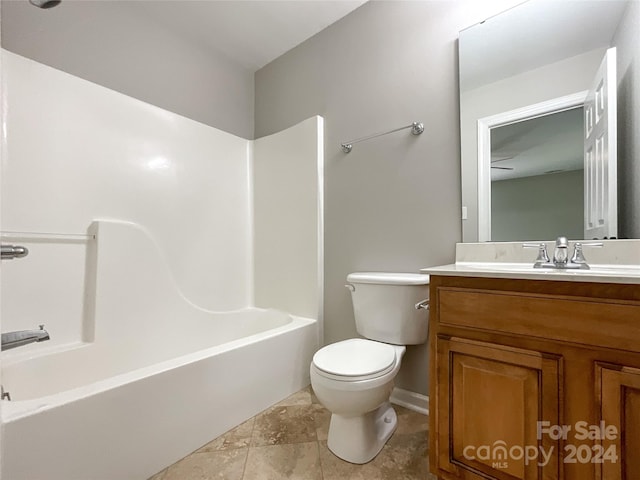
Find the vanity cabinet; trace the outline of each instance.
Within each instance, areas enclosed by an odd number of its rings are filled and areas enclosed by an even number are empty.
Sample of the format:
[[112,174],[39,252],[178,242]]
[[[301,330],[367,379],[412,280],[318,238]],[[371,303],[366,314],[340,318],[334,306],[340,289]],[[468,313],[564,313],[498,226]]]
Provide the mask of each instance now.
[[602,447],[604,451],[611,448],[622,453],[622,457],[618,463],[604,462],[601,466],[598,478],[605,480],[640,479],[640,369],[616,366],[598,365],[596,378],[599,389],[598,396],[601,408],[602,420],[608,425],[613,425],[622,434],[615,439],[602,439]]
[[640,314],[640,285],[609,284],[444,276],[431,275],[430,357],[430,463],[432,473],[443,479],[636,480],[640,478]]

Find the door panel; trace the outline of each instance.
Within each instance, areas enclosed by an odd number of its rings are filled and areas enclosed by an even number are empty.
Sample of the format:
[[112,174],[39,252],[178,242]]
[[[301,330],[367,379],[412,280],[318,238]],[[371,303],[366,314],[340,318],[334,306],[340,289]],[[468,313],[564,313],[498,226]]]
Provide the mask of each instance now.
[[597,388],[601,413],[600,419],[607,425],[611,425],[615,427],[617,435],[615,439],[604,438],[601,442],[604,451],[611,449],[618,458],[614,460],[607,459],[598,467],[598,478],[604,480],[636,480],[640,478],[640,370],[631,368],[605,365],[598,365],[596,378],[598,383]]
[[608,49],[585,101],[584,108],[585,121],[584,160],[584,186],[585,204],[584,217],[585,239],[617,237],[617,134],[616,67],[616,48]]
[[[547,437],[537,439],[537,422],[544,420],[554,425],[559,423],[559,400],[561,362],[559,358],[535,352],[456,338],[437,338],[438,382],[444,387],[439,389],[437,405],[450,405],[450,409],[438,408],[439,467],[460,479],[474,479],[487,478],[504,480],[558,478],[558,444]],[[538,459],[540,448],[552,453],[547,464],[540,465]],[[536,449],[536,459],[527,460],[518,454],[526,449]]]

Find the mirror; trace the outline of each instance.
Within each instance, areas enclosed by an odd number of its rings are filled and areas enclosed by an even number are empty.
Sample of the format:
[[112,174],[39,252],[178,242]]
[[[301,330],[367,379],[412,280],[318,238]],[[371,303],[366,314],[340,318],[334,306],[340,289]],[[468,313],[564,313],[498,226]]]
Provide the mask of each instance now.
[[591,211],[598,208],[608,213],[606,200],[595,202],[589,195],[598,178],[589,167],[584,173],[585,116],[589,117],[589,92],[605,58],[612,59],[608,49],[616,47],[612,69],[618,78],[611,82],[610,96],[617,100],[618,112],[612,116],[617,122],[618,138],[610,137],[611,154],[603,154],[605,162],[617,153],[618,172],[608,184],[618,213],[612,215],[612,228],[599,237],[640,238],[640,221],[637,207],[640,196],[634,193],[633,185],[640,185],[639,160],[632,157],[640,151],[640,120],[637,111],[640,107],[640,80],[632,78],[640,57],[640,2],[612,1],[551,2],[531,0],[462,31],[459,40],[462,174],[463,242],[550,240],[561,234],[573,239],[593,238]]
[[491,129],[490,158],[491,195],[489,202],[491,224],[490,235],[491,241],[516,241],[524,239],[540,241],[557,237],[560,231],[569,239],[583,239],[584,202],[583,121],[584,109],[580,107],[501,126]]

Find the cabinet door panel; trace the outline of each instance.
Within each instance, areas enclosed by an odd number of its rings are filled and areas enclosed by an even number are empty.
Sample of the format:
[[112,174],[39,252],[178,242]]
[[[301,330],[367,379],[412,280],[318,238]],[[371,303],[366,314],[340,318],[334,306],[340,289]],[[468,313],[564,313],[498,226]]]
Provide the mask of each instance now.
[[601,443],[605,451],[611,448],[618,457],[615,462],[605,458],[604,463],[600,464],[598,471],[600,480],[636,480],[640,478],[640,370],[627,367],[620,367],[605,365],[598,365],[596,378],[599,383],[598,387],[601,419],[607,425],[613,425],[616,429],[617,435],[615,439],[603,439]]
[[[558,445],[547,437],[537,439],[537,422],[544,420],[554,424],[559,424],[560,359],[535,352],[461,339],[437,338],[438,383],[443,387],[439,389],[437,401],[439,449],[438,466],[458,478],[471,479],[488,478],[504,480],[559,478]],[[527,449],[536,451],[536,458],[527,460],[519,454]],[[547,464],[541,465],[540,451],[552,452]]]

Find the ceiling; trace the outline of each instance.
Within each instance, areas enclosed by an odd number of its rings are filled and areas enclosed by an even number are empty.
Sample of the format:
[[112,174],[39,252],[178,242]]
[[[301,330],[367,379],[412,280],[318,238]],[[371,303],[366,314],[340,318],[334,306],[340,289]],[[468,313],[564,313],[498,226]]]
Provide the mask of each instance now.
[[466,91],[552,63],[596,49],[609,47],[614,33],[628,5],[628,0],[598,0],[564,1],[530,0],[523,4],[462,31],[459,44],[461,90]]
[[203,47],[222,53],[254,72],[348,14],[368,0],[168,0],[163,1],[128,1],[119,3],[136,13],[165,26],[177,35],[189,38]]
[[581,107],[491,129],[491,180],[496,181],[583,169],[583,109]]

